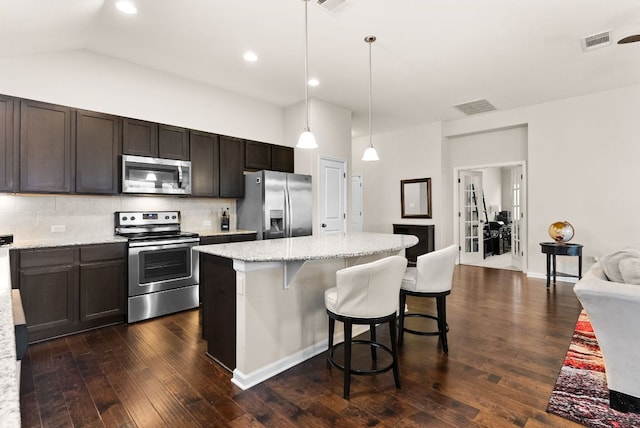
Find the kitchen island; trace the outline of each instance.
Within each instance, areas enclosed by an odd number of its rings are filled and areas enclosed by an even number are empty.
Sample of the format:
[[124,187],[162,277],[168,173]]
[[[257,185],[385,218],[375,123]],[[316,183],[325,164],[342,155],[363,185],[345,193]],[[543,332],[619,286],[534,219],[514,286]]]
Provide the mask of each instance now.
[[[232,382],[245,390],[327,349],[328,324],[324,301],[324,290],[335,286],[335,272],[343,268],[368,262],[401,252],[417,243],[415,236],[372,233],[351,233],[338,235],[314,236],[199,246],[193,248],[202,254],[200,266],[200,284],[202,291],[202,319],[203,337],[208,341],[208,354],[233,373]],[[336,334],[336,342],[342,341],[342,335]],[[358,330],[355,335],[366,330]]]

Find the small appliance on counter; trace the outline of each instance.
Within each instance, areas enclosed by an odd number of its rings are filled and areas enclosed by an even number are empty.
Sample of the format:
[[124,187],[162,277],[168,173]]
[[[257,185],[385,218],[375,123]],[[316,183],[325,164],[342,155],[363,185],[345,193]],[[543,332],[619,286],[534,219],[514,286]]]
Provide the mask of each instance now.
[[3,245],[8,245],[13,243],[14,242],[12,233],[7,235],[0,235],[0,246]]
[[229,223],[230,217],[228,212],[228,208],[225,210],[223,209],[221,217],[221,231],[228,231],[229,229]]

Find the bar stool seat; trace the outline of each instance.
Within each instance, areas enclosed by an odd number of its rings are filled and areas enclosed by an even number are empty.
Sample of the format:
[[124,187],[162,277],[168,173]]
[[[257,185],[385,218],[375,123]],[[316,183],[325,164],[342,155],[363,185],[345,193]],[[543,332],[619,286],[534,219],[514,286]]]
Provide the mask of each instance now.
[[[407,268],[402,281],[400,292],[398,326],[399,330],[398,345],[403,346],[404,332],[418,335],[429,336],[437,335],[444,352],[448,353],[447,333],[449,329],[446,319],[446,296],[451,293],[453,274],[458,253],[458,246],[452,245],[443,249],[421,255],[417,258],[416,267]],[[404,311],[407,295],[425,298],[425,297],[436,298],[437,315],[407,312]],[[437,321],[437,331],[424,331],[412,329],[405,326],[405,319],[414,317],[431,319]]]
[[[396,387],[400,387],[397,351],[396,316],[398,302],[397,298],[407,261],[403,256],[391,256],[380,260],[339,270],[336,274],[336,287],[325,291],[325,304],[329,320],[328,355],[327,364],[344,371],[343,397],[348,400],[350,393],[350,383],[351,375],[372,375],[392,370]],[[377,362],[377,349],[385,351],[391,355],[392,362],[384,367],[375,367],[369,370],[353,369],[351,365],[352,344],[362,344],[370,346],[372,361]],[[389,323],[391,349],[376,340],[376,324]],[[354,325],[370,325],[370,340],[352,340],[352,327]],[[334,345],[335,320],[342,322],[344,327],[344,343]],[[344,346],[344,364],[337,363],[334,359],[335,349],[340,346]]]

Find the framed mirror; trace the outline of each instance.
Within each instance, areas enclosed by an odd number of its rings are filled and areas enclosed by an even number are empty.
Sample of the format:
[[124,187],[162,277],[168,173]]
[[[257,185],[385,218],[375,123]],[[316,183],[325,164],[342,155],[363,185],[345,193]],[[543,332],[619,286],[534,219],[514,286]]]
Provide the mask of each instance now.
[[401,180],[401,218],[432,218],[431,187],[431,178],[421,178],[417,179]]

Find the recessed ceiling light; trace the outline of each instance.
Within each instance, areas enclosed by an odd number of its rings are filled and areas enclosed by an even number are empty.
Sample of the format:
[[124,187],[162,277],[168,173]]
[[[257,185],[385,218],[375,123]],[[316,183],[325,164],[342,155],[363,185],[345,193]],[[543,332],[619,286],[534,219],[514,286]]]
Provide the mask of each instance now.
[[247,51],[243,56],[244,60],[249,62],[253,62],[257,61],[258,57],[254,52]]
[[314,78],[310,78],[308,82],[308,85],[314,87],[319,85],[319,80]]
[[137,9],[134,4],[128,1],[123,0],[116,3],[116,7],[122,12],[128,14],[135,14],[137,13]]

